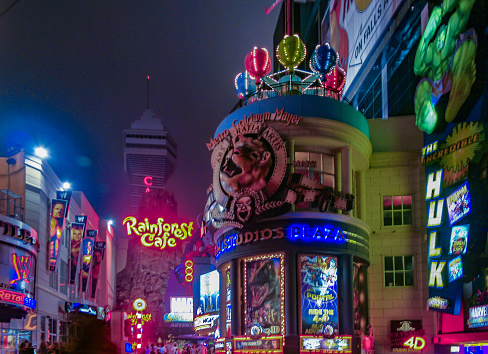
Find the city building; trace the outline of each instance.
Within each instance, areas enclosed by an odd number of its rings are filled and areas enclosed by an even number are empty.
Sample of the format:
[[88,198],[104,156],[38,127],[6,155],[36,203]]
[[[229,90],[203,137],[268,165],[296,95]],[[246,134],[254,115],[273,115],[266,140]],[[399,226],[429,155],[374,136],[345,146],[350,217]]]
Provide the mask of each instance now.
[[221,122],[207,145],[212,154],[213,186],[206,208],[207,231],[217,246],[217,265],[220,275],[220,327],[223,333],[217,349],[222,353],[230,346],[237,354],[259,350],[266,352],[311,353],[327,349],[329,353],[364,352],[482,353],[487,348],[486,237],[487,161],[484,142],[488,108],[487,91],[488,25],[486,1],[445,1],[441,4],[413,1],[337,1],[284,1],[274,39],[277,57],[271,74],[266,52],[256,47],[245,59],[246,71],[236,77],[236,90],[241,99],[234,111]]
[[64,190],[62,182],[44,159],[21,152],[0,160],[1,207],[0,224],[0,255],[2,294],[1,302],[1,353],[16,353],[21,343],[26,340],[39,348],[42,342],[68,344],[75,339],[77,327],[73,320],[78,315],[107,320],[115,299],[115,250],[113,230],[107,220],[100,219],[82,192]]
[[177,157],[177,146],[169,134],[165,129],[160,119],[156,118],[154,113],[151,109],[147,108],[139,119],[135,121],[131,124],[131,129],[124,129],[124,169],[128,174],[130,182],[130,203],[132,215],[139,216],[139,209],[142,197],[152,189],[160,190],[164,190],[168,180],[175,169]]

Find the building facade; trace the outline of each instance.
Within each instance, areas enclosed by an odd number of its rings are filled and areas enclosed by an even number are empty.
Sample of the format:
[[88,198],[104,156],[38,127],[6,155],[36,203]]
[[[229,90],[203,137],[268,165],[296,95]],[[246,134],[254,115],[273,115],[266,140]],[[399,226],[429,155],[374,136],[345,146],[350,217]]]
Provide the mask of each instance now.
[[[20,285],[9,290],[22,293],[26,297],[32,298],[36,306],[26,313],[13,312],[13,316],[2,317],[2,330],[1,353],[16,353],[21,342],[26,341],[39,348],[42,342],[49,344],[58,343],[67,345],[75,339],[76,331],[73,321],[75,315],[84,315],[105,320],[114,306],[115,282],[115,251],[113,230],[106,220],[100,219],[82,192],[68,192],[63,190],[61,182],[47,162],[37,157],[28,155],[22,151],[9,158],[3,158],[0,165],[2,189],[2,222],[6,225],[15,225],[12,237],[17,239],[28,230],[35,240],[16,245],[7,245],[2,241],[2,276],[20,274],[21,278],[16,280]],[[19,249],[31,248],[21,255]],[[10,232],[4,227],[4,236]],[[26,262],[29,257],[33,259],[32,263]],[[81,230],[77,235],[75,230]]]

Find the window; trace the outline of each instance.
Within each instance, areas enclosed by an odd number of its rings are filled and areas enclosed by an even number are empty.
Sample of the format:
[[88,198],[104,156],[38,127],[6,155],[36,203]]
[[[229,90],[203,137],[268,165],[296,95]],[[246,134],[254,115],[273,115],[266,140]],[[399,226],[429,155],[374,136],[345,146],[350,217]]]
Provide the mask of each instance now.
[[[313,152],[300,152],[296,151],[295,156],[294,165],[296,173],[305,175],[317,181],[326,186],[334,188],[335,184],[335,175],[334,156],[329,154]],[[296,209],[308,209],[318,207],[314,203],[304,202],[296,205]]]
[[334,164],[334,156],[328,154],[313,152],[295,152],[295,159],[294,164],[296,173],[304,174],[318,181],[326,186],[334,188],[334,175],[335,171]]
[[48,338],[47,340],[49,344],[52,344],[56,342],[57,340],[57,320],[50,317],[48,317]]
[[59,331],[58,329],[59,336],[58,341],[61,343],[67,343],[68,341],[68,323],[66,322],[61,322],[60,320],[59,325]]
[[414,256],[389,256],[384,258],[384,271],[385,287],[395,287],[414,286]]
[[60,271],[59,278],[60,282],[59,287],[59,291],[65,295],[67,295],[68,270],[68,266],[66,262],[60,260]]
[[55,271],[50,271],[49,274],[49,286],[54,289],[57,290],[58,290],[58,273]]
[[41,315],[40,318],[40,325],[41,333],[40,340],[41,342],[46,341],[46,317],[45,315]]
[[412,195],[407,195],[403,196],[383,196],[383,216],[384,226],[388,226],[411,225],[413,218],[412,203]]

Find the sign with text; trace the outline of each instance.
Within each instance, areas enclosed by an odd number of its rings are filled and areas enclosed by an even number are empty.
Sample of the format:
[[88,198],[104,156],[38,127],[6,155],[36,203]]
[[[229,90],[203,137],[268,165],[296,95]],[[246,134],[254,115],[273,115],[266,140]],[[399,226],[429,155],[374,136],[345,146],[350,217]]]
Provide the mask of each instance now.
[[299,278],[301,291],[300,310],[301,315],[300,334],[325,335],[330,336],[337,335],[339,330],[339,309],[338,298],[337,257],[318,255],[300,255],[298,268],[300,272]]

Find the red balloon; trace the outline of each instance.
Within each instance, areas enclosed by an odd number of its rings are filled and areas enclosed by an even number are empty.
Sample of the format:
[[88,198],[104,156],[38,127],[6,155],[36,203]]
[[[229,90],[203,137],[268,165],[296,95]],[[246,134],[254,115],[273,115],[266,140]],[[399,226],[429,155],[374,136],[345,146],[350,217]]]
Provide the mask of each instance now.
[[337,92],[343,91],[342,90],[345,84],[345,81],[346,75],[343,69],[337,66],[335,66],[333,70],[328,74],[326,76],[326,82],[323,83],[325,87],[333,90]]
[[267,50],[264,48],[260,48],[254,47],[254,49],[246,55],[244,63],[247,71],[252,77],[256,79],[256,84],[260,83],[261,78],[267,75],[271,72],[271,60]]

